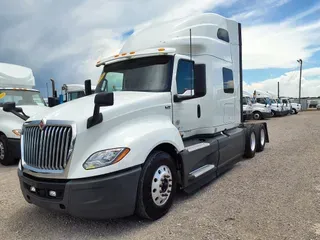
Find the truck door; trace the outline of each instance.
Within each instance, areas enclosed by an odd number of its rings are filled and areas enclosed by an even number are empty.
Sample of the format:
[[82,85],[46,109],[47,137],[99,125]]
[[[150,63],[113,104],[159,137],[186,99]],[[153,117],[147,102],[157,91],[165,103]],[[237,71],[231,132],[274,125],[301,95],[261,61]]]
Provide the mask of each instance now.
[[184,137],[189,137],[195,134],[198,127],[201,114],[201,109],[199,103],[199,98],[195,97],[194,88],[194,62],[186,59],[176,57],[177,61],[176,59],[174,66],[174,73],[176,73],[175,77],[173,77],[172,89],[173,97],[173,123]]

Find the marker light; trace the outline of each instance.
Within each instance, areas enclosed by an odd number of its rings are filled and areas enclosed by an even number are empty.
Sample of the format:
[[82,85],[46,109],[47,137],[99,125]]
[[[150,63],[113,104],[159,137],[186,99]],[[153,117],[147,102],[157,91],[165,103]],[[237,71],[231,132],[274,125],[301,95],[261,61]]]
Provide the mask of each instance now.
[[15,135],[20,137],[21,135],[21,129],[15,129],[11,131],[15,134]]
[[164,51],[165,51],[165,48],[159,48],[158,51],[161,51],[159,52]]

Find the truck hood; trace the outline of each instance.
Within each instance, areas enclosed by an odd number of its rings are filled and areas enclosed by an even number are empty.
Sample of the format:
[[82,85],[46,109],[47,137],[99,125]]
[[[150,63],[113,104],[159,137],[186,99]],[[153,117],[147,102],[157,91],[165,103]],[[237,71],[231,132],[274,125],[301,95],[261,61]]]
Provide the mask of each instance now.
[[[114,92],[114,106],[101,107],[100,111],[103,115],[103,120],[106,121],[109,119],[126,114],[129,112],[134,112],[139,110],[157,106],[158,105],[167,104],[171,102],[171,93],[167,92],[162,93],[152,92],[122,92]],[[36,120],[40,120],[44,118],[48,121],[49,120],[72,121],[76,123],[77,127],[77,131],[81,131],[81,128],[86,129],[87,119],[93,115],[94,105],[94,99],[97,94],[92,94],[92,95],[76,99],[72,101],[68,102],[49,108],[42,112],[38,114],[33,115],[28,121]]]

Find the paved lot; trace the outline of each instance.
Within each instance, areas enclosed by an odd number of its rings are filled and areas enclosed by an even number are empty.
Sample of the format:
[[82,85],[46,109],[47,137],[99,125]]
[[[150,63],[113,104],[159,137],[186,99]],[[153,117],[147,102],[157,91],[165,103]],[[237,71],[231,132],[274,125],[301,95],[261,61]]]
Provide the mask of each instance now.
[[320,173],[319,169],[320,157],[320,112],[306,112],[296,115],[268,120],[271,143],[267,145],[265,151],[256,155],[254,159],[242,161],[231,170],[192,196],[179,195],[172,209],[167,216],[156,222],[152,223],[142,221],[135,217],[97,222],[78,219],[44,210],[25,202],[19,190],[16,167],[6,167],[0,166],[0,239],[78,239],[198,239],[242,239],[246,240],[257,239],[298,239],[320,239]]

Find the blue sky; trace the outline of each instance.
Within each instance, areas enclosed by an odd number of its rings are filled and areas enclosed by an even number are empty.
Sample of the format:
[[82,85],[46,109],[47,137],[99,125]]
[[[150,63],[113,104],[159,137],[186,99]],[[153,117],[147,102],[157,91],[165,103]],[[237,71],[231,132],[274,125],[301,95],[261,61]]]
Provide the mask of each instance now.
[[236,0],[177,0],[173,1],[165,0],[108,0],[40,0],[8,0],[0,2],[0,62],[5,62],[27,66],[33,69],[37,86],[46,97],[46,83],[50,84],[49,79],[54,78],[59,89],[63,83],[81,83],[88,78],[94,82],[98,79],[101,69],[95,68],[95,63],[100,56],[116,53],[121,47],[125,39],[137,29],[152,21],[167,20],[201,12],[214,12],[241,22],[243,27],[243,49],[244,87],[248,92],[257,89],[276,92],[277,81],[280,81],[281,95],[298,96],[298,79],[299,75],[297,59],[303,58],[302,96],[320,96],[320,17],[320,2],[315,0],[266,0],[262,1]]

